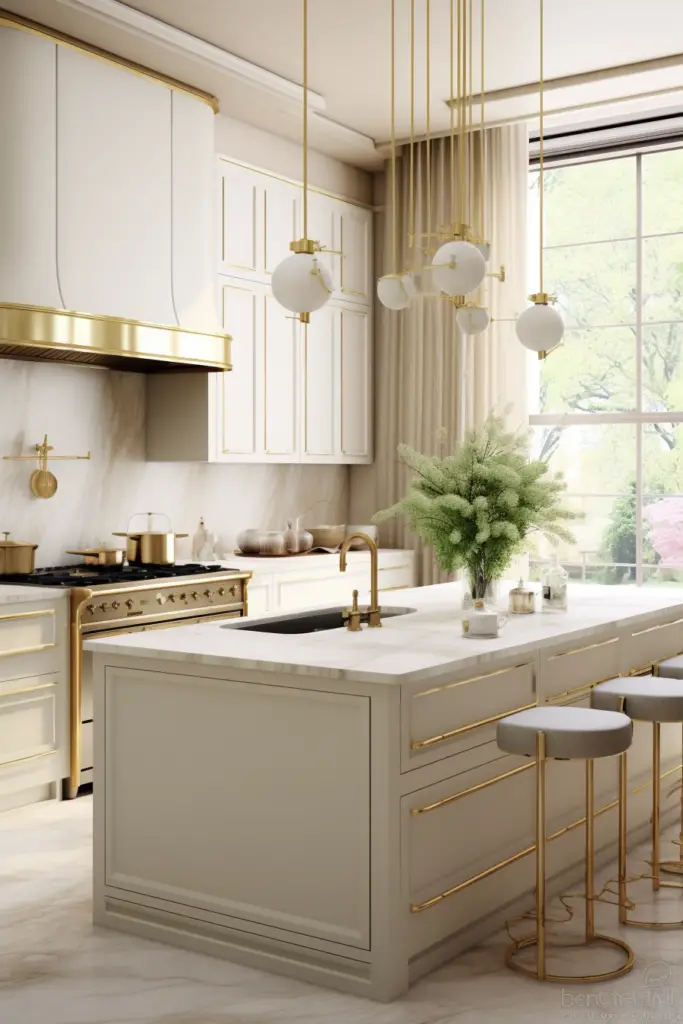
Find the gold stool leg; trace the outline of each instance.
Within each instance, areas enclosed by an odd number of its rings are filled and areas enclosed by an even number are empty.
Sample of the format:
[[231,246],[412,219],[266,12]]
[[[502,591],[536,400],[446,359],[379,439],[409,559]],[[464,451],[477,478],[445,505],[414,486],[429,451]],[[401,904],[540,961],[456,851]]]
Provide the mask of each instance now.
[[545,895],[546,839],[546,776],[545,733],[538,732],[536,742],[536,875],[537,975],[538,980],[544,981],[546,976]]
[[618,885],[619,901],[619,920],[621,924],[627,923],[627,891],[626,886],[627,864],[626,852],[627,848],[627,796],[628,776],[627,753],[623,752],[619,757],[618,804],[618,867],[619,881]]
[[586,899],[585,935],[587,944],[591,942],[595,934],[594,907],[594,775],[594,759],[586,759],[586,818],[585,841],[585,877]]
[[652,769],[653,777],[652,781],[653,789],[652,814],[652,860],[653,888],[656,891],[660,889],[660,764],[661,728],[660,723],[656,722],[653,725],[653,762]]
[[[669,873],[683,875],[683,780],[682,780],[680,792],[681,809],[680,812],[679,837],[679,858],[675,861],[663,861],[660,865],[660,870]],[[682,727],[682,751],[683,749],[683,725]]]

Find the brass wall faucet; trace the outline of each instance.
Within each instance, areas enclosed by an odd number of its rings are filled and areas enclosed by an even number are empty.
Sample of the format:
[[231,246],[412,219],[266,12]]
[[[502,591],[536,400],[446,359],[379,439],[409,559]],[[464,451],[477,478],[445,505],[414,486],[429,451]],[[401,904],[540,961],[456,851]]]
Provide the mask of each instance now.
[[[351,541],[360,540],[366,544],[370,552],[371,568],[371,592],[370,607],[360,615],[364,618],[366,616],[369,627],[381,627],[381,610],[378,597],[378,549],[376,544],[366,533],[358,532],[350,535],[344,540],[340,552],[340,571],[345,572],[347,567],[346,557]],[[358,628],[352,625],[352,620],[349,616],[347,628],[352,629]]]

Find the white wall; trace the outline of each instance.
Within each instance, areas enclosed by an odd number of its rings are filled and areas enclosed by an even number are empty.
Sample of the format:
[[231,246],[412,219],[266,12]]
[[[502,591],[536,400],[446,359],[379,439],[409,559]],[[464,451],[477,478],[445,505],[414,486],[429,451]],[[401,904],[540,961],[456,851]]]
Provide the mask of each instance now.
[[[219,114],[215,119],[216,153],[298,181],[302,180],[302,146],[241,121]],[[310,184],[324,190],[368,204],[372,203],[372,174],[313,151],[309,151],[309,176]]]
[[[245,527],[281,528],[285,520],[302,513],[320,498],[332,498],[331,504],[318,506],[307,522],[345,522],[348,499],[348,471],[343,466],[236,466],[193,464],[145,463],[144,448],[145,379],[141,374],[115,372],[97,368],[0,360],[0,454],[26,454],[47,432],[56,454],[81,455],[92,450],[92,461],[56,462],[51,466],[60,483],[56,495],[48,501],[34,498],[29,489],[29,477],[35,465],[31,462],[0,461],[0,531],[9,530],[15,538],[38,543],[36,565],[56,565],[79,560],[65,554],[68,548],[121,543],[110,532],[125,530],[129,516],[138,511],[166,511],[175,530],[193,534],[202,515],[230,552],[234,549],[237,532]],[[190,557],[190,540],[180,542],[180,557]]]

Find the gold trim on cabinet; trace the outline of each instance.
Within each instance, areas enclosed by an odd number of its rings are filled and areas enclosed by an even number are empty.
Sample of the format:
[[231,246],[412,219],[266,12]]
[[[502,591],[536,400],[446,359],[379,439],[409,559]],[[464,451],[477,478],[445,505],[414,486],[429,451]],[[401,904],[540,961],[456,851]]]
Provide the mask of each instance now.
[[411,808],[410,815],[420,815],[435,810],[453,803],[466,796],[468,796],[480,791],[494,784],[515,776],[527,771],[536,766],[536,762],[532,761],[510,770],[495,777],[477,784],[467,789],[454,794],[428,805],[417,808]]
[[26,694],[41,690],[53,688],[57,686],[57,680],[52,681],[18,689],[8,690],[4,691],[0,689],[0,701],[6,697],[10,696]]
[[41,609],[27,612],[4,614],[0,615],[0,623],[4,621],[25,619],[37,617],[55,616],[55,609]]
[[405,589],[410,589],[412,585],[408,584],[403,584],[405,585],[400,585],[388,587],[382,587],[378,588],[379,592],[384,592],[395,591]]
[[83,353],[95,359],[113,357],[123,360],[143,360],[173,364],[189,364],[208,369],[230,370],[230,335],[186,330],[179,326],[154,324],[111,316],[97,315],[53,308],[0,302],[0,355],[5,353],[8,345],[18,353],[30,348]]
[[589,694],[594,687],[619,677],[619,673],[612,675],[597,680],[545,698],[544,703],[549,704],[557,703],[567,698],[575,699],[584,694]]
[[418,692],[412,695],[412,699],[416,699],[437,693],[453,689],[475,682],[496,677],[510,672],[525,668],[533,668],[533,663],[522,663],[497,670],[484,674],[458,681],[437,686],[424,691]]
[[6,761],[0,762],[0,770],[10,766],[34,760],[48,756],[57,754],[57,748],[54,747],[50,749],[36,754],[28,755]]
[[[42,609],[21,613],[13,613],[0,615],[0,624],[3,622],[42,617],[50,617],[55,618],[55,609]],[[45,644],[39,644],[28,647],[11,649],[12,650],[0,650],[0,657],[12,656],[21,654],[36,653],[46,649],[55,648],[57,645],[56,640]]]
[[633,638],[671,626],[683,624],[683,618],[679,618],[679,619],[664,623],[658,624],[636,632],[632,633],[631,636]]
[[617,637],[613,637],[608,640],[595,643],[585,646],[569,650],[549,657],[547,661],[553,661],[587,651],[611,645],[618,642],[619,638]]
[[456,737],[462,735],[475,729],[495,723],[506,717],[537,707],[537,702],[536,701],[516,708],[509,709],[496,715],[487,718],[446,732],[423,740],[412,741],[410,744],[410,750],[419,750]]
[[13,656],[23,654],[34,653],[57,647],[56,641],[44,644],[36,645],[29,647],[10,649],[11,650],[0,651],[0,657]]
[[[255,165],[219,154],[218,158],[222,162],[258,173],[266,177],[302,188],[302,181],[274,173]],[[365,210],[373,211],[373,205],[341,194],[332,192],[324,189],[309,185],[308,189],[309,193],[313,193],[331,198]]]
[[185,93],[210,106],[215,114],[219,112],[219,102],[217,97],[210,93],[108,51],[32,20],[0,8],[0,25],[20,30],[52,41],[56,43],[123,69],[140,77],[153,80],[175,91]]
[[[227,290],[247,292],[252,298],[252,371],[255,382],[256,376],[257,339],[256,328],[256,305],[257,295],[252,288],[245,285],[221,284],[221,300],[222,323],[226,323],[225,296]],[[221,454],[251,455],[255,454],[257,449],[256,438],[257,428],[256,423],[255,404],[252,410],[252,450],[241,452],[224,447],[226,435],[225,412],[226,408],[225,383],[223,380],[220,390],[221,402]]]
[[[251,238],[252,250],[252,264],[246,265],[227,262],[225,254],[225,236],[226,218],[225,195],[225,176],[221,175],[222,187],[221,232],[223,241],[222,250],[222,264],[231,270],[244,271],[257,274],[257,215],[258,195],[256,185],[251,185],[252,197],[251,201],[252,217]],[[224,276],[229,276],[224,270]]]

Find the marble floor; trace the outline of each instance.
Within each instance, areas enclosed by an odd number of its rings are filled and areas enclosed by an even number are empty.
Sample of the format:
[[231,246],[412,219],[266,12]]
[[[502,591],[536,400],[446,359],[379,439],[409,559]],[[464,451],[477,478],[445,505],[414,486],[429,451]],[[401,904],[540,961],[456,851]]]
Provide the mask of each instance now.
[[[40,805],[0,814],[0,1024],[281,1024],[445,1024],[465,1022],[518,1022],[662,1020],[683,1022],[683,933],[674,931],[656,933],[628,929],[628,938],[639,959],[631,975],[600,986],[543,986],[515,975],[501,967],[506,940],[503,935],[459,958],[416,984],[404,998],[390,1005],[377,1004],[92,926],[90,915],[91,798],[69,802]],[[614,907],[597,906],[598,926],[614,934]],[[683,917],[676,905],[683,898],[669,889],[667,917]],[[649,891],[643,888],[638,910],[645,914]]]

